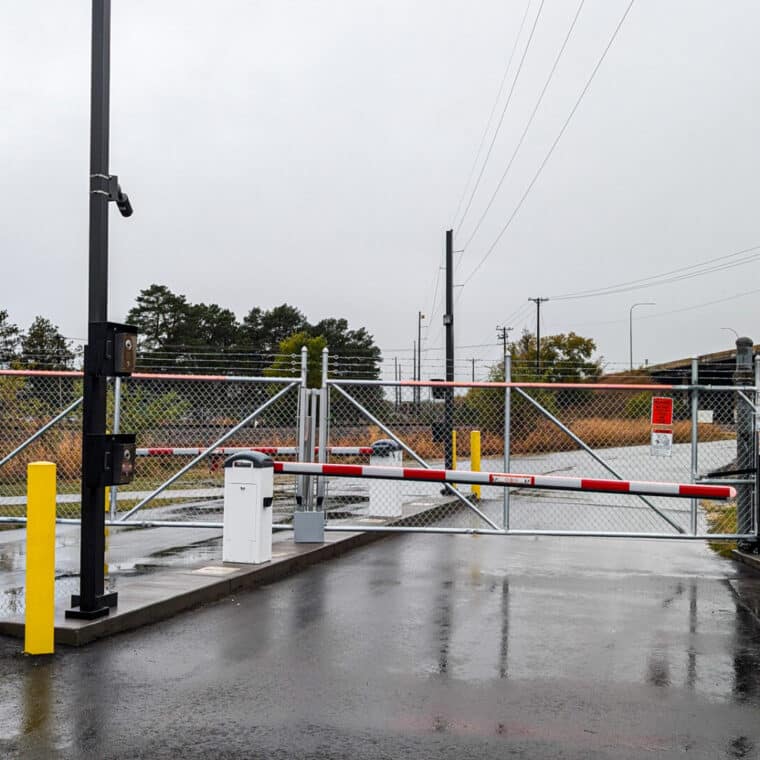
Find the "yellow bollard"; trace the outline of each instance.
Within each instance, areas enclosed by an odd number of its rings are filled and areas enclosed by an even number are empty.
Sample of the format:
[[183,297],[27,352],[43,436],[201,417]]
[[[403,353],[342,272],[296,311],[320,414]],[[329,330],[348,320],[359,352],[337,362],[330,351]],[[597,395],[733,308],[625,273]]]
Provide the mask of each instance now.
[[[108,576],[109,570],[109,566],[107,561],[109,546],[109,527],[105,525],[104,532],[105,536],[104,553],[105,560],[104,561],[104,575]],[[106,520],[109,519],[110,511],[110,487],[105,487],[105,502],[104,507],[106,515]]]
[[28,655],[49,654],[54,653],[54,606],[55,550],[56,486],[56,464],[47,462],[33,462],[27,466],[27,529],[26,552],[25,619],[25,633],[24,650]]
[[[452,430],[452,465],[451,469],[456,471],[457,467],[457,434],[456,430]],[[456,483],[452,483],[452,484],[456,489]]]
[[[480,472],[481,466],[481,435],[479,430],[472,430],[470,434],[470,454],[471,464],[470,469],[475,472]],[[471,493],[476,499],[480,500],[481,496],[481,485],[471,485]]]

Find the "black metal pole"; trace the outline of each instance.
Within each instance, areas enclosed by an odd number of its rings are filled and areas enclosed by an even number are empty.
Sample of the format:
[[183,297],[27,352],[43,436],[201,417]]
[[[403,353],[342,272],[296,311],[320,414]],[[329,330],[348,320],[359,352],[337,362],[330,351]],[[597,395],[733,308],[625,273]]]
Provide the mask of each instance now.
[[[417,342],[413,341],[413,379],[415,382],[418,378],[417,365],[417,350],[416,343]],[[416,393],[413,392],[413,402],[416,401]]]
[[[445,378],[447,382],[454,382],[454,318],[453,287],[453,230],[446,230],[446,312],[443,317],[446,336],[446,357]],[[444,447],[446,468],[451,469],[453,462],[452,432],[453,428],[453,401],[454,395],[453,388],[447,388],[445,395],[445,440]]]
[[540,307],[541,303],[550,300],[547,298],[543,298],[540,297],[536,298],[529,298],[528,300],[536,303],[537,312],[536,323],[536,360],[535,365],[536,371],[536,375],[540,376],[541,369],[540,358]]
[[503,377],[506,378],[506,367],[507,345],[507,341],[508,333],[513,329],[505,326],[497,326],[497,336],[501,339],[502,343],[503,353]]
[[[418,311],[418,316],[417,359],[417,381],[421,381],[421,322],[423,315],[421,311]],[[418,408],[421,400],[421,389],[418,385],[416,388],[416,401]]]
[[72,606],[80,609],[67,611],[67,616],[93,618],[108,614],[109,606],[116,606],[116,594],[104,595],[105,525],[105,488],[89,486],[90,450],[93,436],[105,434],[107,378],[99,374],[94,355],[96,341],[92,323],[105,322],[107,318],[108,269],[108,226],[109,198],[104,192],[92,191],[92,180],[109,176],[109,109],[111,0],[93,0],[92,9],[91,112],[90,155],[89,266],[88,342],[84,359],[82,469],[80,575],[80,595],[72,597]]
[[536,357],[536,375],[540,377],[540,308],[541,300],[539,297],[536,301],[537,310],[536,333],[537,352]]

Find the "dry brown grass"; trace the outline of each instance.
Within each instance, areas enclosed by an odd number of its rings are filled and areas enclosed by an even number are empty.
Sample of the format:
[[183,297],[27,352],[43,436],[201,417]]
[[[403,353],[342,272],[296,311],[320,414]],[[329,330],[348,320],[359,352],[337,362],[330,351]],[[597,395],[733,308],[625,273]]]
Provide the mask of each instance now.
[[65,480],[79,478],[81,467],[81,434],[73,431],[59,431],[54,435],[48,435],[33,443],[20,454],[5,464],[0,472],[3,482],[25,479],[27,463],[37,461],[51,461],[57,465],[57,478]]
[[[31,445],[18,457],[7,463],[0,472],[0,485],[25,483],[27,461],[54,461],[58,469],[59,487],[66,490],[64,484],[78,481],[80,474],[81,448],[81,435],[74,431],[59,431],[54,435],[48,435]],[[647,445],[650,439],[650,427],[648,419],[604,418],[580,418],[568,423],[569,427],[590,446],[597,449],[622,446]],[[512,453],[518,455],[577,450],[578,446],[548,419],[539,419],[519,434],[513,432]],[[444,455],[444,444],[433,442],[430,427],[425,426],[415,430],[406,430],[400,435],[404,442],[425,459],[442,459]],[[332,439],[330,444],[340,446],[365,446],[387,437],[377,426],[368,425]],[[139,465],[138,473],[148,479],[158,478],[177,470],[176,457],[156,457]],[[254,437],[258,440],[244,441],[248,445],[293,446],[292,431],[279,434],[274,430],[259,430]],[[503,452],[503,440],[500,434],[484,430],[481,435],[481,452],[484,457],[501,456]],[[716,425],[700,425],[699,434],[700,442],[733,438],[733,433]],[[470,457],[470,428],[457,428],[457,454],[464,458]],[[687,443],[690,439],[690,421],[682,420],[674,423],[673,427],[675,443]],[[218,457],[208,461],[208,469],[213,472],[219,467]],[[187,442],[182,445],[205,445],[202,440],[195,444]],[[350,463],[349,457],[340,460]],[[365,458],[356,458],[360,463]]]
[[[648,419],[604,418],[580,418],[569,423],[568,427],[587,444],[594,448],[604,448],[639,445],[648,445],[650,441],[651,427]],[[518,455],[577,450],[579,446],[548,419],[539,419],[523,434],[513,434],[511,451]],[[443,443],[433,443],[429,428],[422,428],[416,431],[406,431],[399,437],[423,458],[443,458]],[[367,445],[374,441],[388,437],[377,427],[369,424],[362,433],[355,433],[331,441],[332,445],[347,446]],[[500,456],[503,452],[503,437],[495,433],[484,430],[481,435],[481,452],[483,456]],[[734,438],[734,434],[714,425],[705,424],[699,426],[699,440],[702,442]],[[691,424],[688,420],[676,421],[672,427],[675,443],[686,443],[690,442]],[[470,428],[457,428],[457,452],[459,456],[470,457]]]

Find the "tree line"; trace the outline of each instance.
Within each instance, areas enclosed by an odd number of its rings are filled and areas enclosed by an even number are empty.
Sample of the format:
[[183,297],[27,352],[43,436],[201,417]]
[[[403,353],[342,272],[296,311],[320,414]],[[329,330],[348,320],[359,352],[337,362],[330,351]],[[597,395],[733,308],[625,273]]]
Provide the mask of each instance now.
[[[372,336],[364,327],[352,329],[345,318],[330,317],[311,323],[300,309],[286,303],[267,309],[255,306],[239,321],[232,310],[215,303],[192,303],[184,295],[175,293],[165,285],[153,284],[140,291],[126,317],[126,322],[138,328],[138,368],[158,370],[163,369],[213,373],[223,371],[245,370],[266,374],[293,375],[293,355],[299,355],[303,346],[308,350],[310,380],[319,375],[322,349],[326,348],[347,370],[368,378],[378,378],[381,353]],[[0,310],[0,363],[20,368],[66,369],[72,366],[77,354],[55,324],[41,316],[36,317],[29,329],[24,331],[11,322],[7,310]],[[300,367],[296,362],[296,374]]]
[[7,365],[15,368],[42,369],[69,369],[77,354],[72,348],[71,342],[62,335],[58,327],[48,319],[41,316],[36,316],[28,330],[22,331],[16,323],[10,322],[8,310],[0,309],[0,365]]
[[351,329],[346,318],[329,317],[313,323],[297,307],[284,303],[267,310],[253,306],[240,322],[233,311],[218,304],[192,303],[183,295],[174,293],[164,285],[153,284],[139,292],[134,306],[127,314],[126,321],[139,329],[138,338],[143,366],[157,366],[216,370],[246,367],[263,371],[271,369],[277,374],[284,374],[292,368],[292,357],[306,347],[309,355],[310,368],[321,361],[321,351],[326,346],[332,355],[348,365],[359,368],[363,376],[378,377],[381,352],[366,328]]

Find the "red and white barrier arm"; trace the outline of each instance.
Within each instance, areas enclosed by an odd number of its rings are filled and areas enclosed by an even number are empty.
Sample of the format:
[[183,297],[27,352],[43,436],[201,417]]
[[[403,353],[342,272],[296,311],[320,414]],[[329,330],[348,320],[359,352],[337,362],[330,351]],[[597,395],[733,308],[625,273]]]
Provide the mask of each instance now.
[[[196,447],[153,447],[149,448],[140,448],[136,449],[136,456],[197,456],[206,451],[206,448]],[[219,447],[214,450],[214,454],[223,455],[229,455],[238,453],[254,451],[272,456],[277,455],[298,455],[298,447],[263,447]]]
[[361,478],[379,478],[401,480],[487,485],[517,488],[532,488],[643,495],[653,495],[690,498],[730,499],[736,497],[736,490],[729,486],[617,480],[508,473],[496,473],[435,469],[390,467],[367,465],[320,464],[289,462],[274,462],[275,473]]
[[[194,447],[152,447],[136,449],[136,455],[141,457],[150,456],[197,456],[204,452],[206,448]],[[298,447],[219,447],[214,450],[214,454],[229,455],[242,452],[255,451],[272,456],[277,455],[298,455]],[[368,456],[372,454],[372,447],[347,447],[334,446],[327,449],[328,454],[342,456]]]

